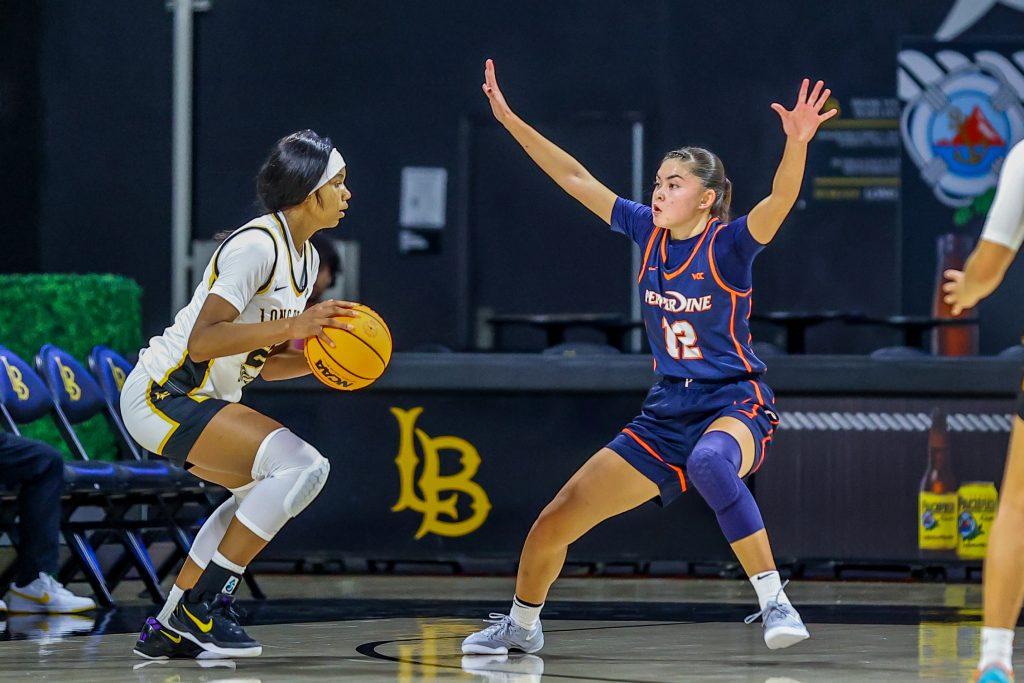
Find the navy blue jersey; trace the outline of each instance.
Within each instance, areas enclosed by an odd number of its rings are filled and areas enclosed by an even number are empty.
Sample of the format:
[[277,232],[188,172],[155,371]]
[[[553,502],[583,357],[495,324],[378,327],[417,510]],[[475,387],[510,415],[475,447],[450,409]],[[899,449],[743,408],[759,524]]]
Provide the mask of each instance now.
[[764,247],[750,235],[744,216],[724,224],[713,216],[699,235],[685,240],[672,240],[668,230],[654,227],[651,207],[618,198],[613,209],[611,227],[633,239],[642,248],[643,260],[637,279],[643,319],[655,362],[655,371],[664,376],[709,380],[719,380],[761,374],[767,367],[752,353],[749,319],[752,309],[751,267],[755,256]]

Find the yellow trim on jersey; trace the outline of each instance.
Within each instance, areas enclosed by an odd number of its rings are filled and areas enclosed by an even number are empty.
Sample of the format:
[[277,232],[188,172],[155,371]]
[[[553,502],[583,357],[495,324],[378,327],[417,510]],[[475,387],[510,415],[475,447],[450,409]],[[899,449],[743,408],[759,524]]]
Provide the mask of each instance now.
[[171,426],[171,428],[161,441],[157,448],[157,454],[161,456],[168,441],[180,425],[180,424],[156,408],[151,397],[154,383],[151,378],[146,389],[145,398],[147,405],[155,415]]
[[196,392],[202,389],[205,385],[209,377],[213,365],[216,359],[211,359],[201,380],[196,387],[189,391],[188,396],[197,403],[201,403],[211,397],[205,395],[197,396]]
[[263,294],[269,291],[274,281],[274,271],[276,270],[277,252],[277,241],[270,229],[264,226],[257,224],[250,224],[238,229],[226,238],[217,248],[211,258],[212,269],[210,277],[208,281],[208,289],[211,289],[219,276],[219,270],[217,264],[217,260],[222,247],[234,236],[248,229],[256,229],[264,231],[271,238],[274,245],[275,255],[274,266],[267,280],[256,293]]
[[[285,241],[285,250],[287,254],[289,266],[288,269],[289,277],[294,293],[298,296],[304,295],[305,289],[301,289],[295,279],[294,272],[294,266],[291,254],[292,252],[292,245],[290,235],[287,229],[280,219],[276,214],[271,214],[273,219],[282,233],[283,238]],[[309,285],[309,276],[307,263],[308,261],[306,248],[308,243],[304,242],[303,245],[302,266],[307,288]]]
[[187,359],[188,353],[187,348],[183,353],[181,358],[176,365],[170,368],[164,375],[159,384],[162,387],[168,380],[171,375],[182,367]]

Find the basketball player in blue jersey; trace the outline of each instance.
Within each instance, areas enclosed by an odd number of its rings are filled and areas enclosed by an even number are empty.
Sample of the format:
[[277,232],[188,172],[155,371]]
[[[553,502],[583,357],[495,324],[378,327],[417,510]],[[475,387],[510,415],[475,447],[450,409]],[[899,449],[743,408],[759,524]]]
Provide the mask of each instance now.
[[[981,683],[1007,683],[1013,680],[1012,655],[1014,632],[1024,599],[1024,572],[1021,567],[1021,558],[1024,553],[1024,536],[1020,533],[1024,525],[1024,384],[1017,401],[998,510],[991,532],[985,560],[983,578],[984,622],[981,635],[981,654],[975,678]],[[1016,257],[1024,239],[1024,141],[1020,141],[1009,151],[1002,166],[995,196],[978,244],[967,261],[963,271],[951,270],[945,272],[944,297],[955,315],[973,307],[996,290]]]
[[581,164],[529,126],[510,109],[498,86],[492,61],[486,61],[484,90],[494,115],[526,152],[558,185],[616,230],[640,245],[644,259],[636,280],[647,334],[661,380],[649,391],[640,414],[607,445],[591,457],[570,479],[534,522],[523,547],[510,615],[497,615],[491,626],[464,639],[462,650],[472,654],[505,654],[510,650],[537,652],[544,644],[539,612],[563,565],[569,545],[602,521],[653,500],[664,506],[692,487],[707,501],[757,593],[760,609],[747,620],[763,619],[765,642],[770,649],[786,648],[810,636],[783,590],[760,512],[742,478],[761,467],[777,421],[771,389],[759,378],[766,368],[750,348],[751,268],[755,256],[773,239],[799,195],[808,145],[820,125],[837,111],[820,112],[831,92],[819,80],[813,87],[804,79],[792,111],[773,103],[786,135],[785,150],[770,193],[745,216],[729,220],[731,184],[718,157],[705,149],[690,147],[668,153],[657,170],[650,207],[620,198],[590,175]]

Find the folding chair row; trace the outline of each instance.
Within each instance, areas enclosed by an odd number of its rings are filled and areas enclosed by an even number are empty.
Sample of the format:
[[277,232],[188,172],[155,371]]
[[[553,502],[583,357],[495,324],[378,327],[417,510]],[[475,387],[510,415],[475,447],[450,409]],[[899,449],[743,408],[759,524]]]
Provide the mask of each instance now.
[[[0,345],[0,360],[6,372],[0,374],[0,426],[18,434],[18,427],[48,415],[56,425],[74,458],[65,464],[65,486],[62,509],[62,533],[73,558],[62,568],[58,579],[66,582],[82,571],[103,606],[113,605],[111,592],[133,567],[155,603],[164,599],[158,582],[185,557],[192,543],[192,528],[215,508],[215,489],[161,458],[150,460],[127,433],[118,411],[119,387],[132,366],[110,349],[98,346],[89,357],[96,379],[69,354],[53,345],[44,345],[35,358],[38,375],[26,362]],[[93,461],[75,431],[75,426],[101,413],[106,418],[117,441],[120,459],[114,463]],[[125,550],[105,576],[95,551],[113,541]],[[149,542],[171,540],[174,550],[158,571],[148,551]],[[90,507],[102,511],[101,519],[86,519],[80,511]],[[194,513],[189,520],[181,519],[187,505]],[[11,497],[0,492],[0,504]],[[0,525],[5,518],[0,511]]]
[[[100,344],[92,349],[88,361],[90,370],[99,383],[110,419],[115,421],[125,442],[135,445],[137,451],[148,457],[147,453],[129,436],[120,412],[120,394],[123,383],[134,367],[122,355]],[[203,509],[203,516],[193,522],[193,530],[197,530],[228,494],[222,487],[209,484],[176,468],[181,474],[178,504],[198,503]],[[176,546],[173,551],[158,568],[157,575],[161,580],[178,567],[180,562],[187,557],[187,552]],[[266,597],[258,584],[252,571],[247,569],[243,577],[253,597],[262,600]],[[122,568],[128,567],[122,563]]]

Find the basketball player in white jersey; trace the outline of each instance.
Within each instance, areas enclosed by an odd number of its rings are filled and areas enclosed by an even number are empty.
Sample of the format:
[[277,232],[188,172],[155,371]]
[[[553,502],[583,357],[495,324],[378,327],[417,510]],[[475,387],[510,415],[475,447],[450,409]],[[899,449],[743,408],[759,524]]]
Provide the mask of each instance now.
[[328,478],[329,462],[314,448],[274,420],[238,403],[245,386],[259,375],[271,381],[295,378],[310,372],[301,352],[289,348],[289,341],[316,336],[333,347],[323,328],[352,329],[345,321],[355,304],[329,300],[304,309],[318,271],[319,257],[307,240],[316,232],[337,225],[349,204],[345,162],[329,140],[307,129],[278,141],[258,174],[256,193],[268,212],[229,234],[214,254],[189,304],[176,314],[173,324],[140,351],[139,362],[126,380],[121,395],[122,414],[129,432],[145,449],[165,457],[203,479],[226,487],[233,494],[204,523],[163,609],[145,624],[134,652],[147,658],[259,656],[263,648],[241,628],[231,604],[244,569],[291,517],[301,512],[318,494]]
[[[1024,386],[1018,397],[997,516],[991,530],[983,572],[984,613],[981,656],[975,678],[982,683],[1007,683],[1013,680],[1012,651],[1014,632],[1024,597],[1024,571],[1021,567],[1021,559],[1024,555],[1024,421]],[[946,270],[945,301],[952,306],[953,315],[975,306],[999,286],[1024,240],[1024,142],[1018,142],[1009,152],[1003,163],[995,197],[978,245],[968,259],[963,271]]]

